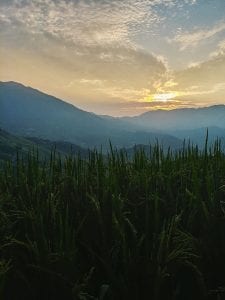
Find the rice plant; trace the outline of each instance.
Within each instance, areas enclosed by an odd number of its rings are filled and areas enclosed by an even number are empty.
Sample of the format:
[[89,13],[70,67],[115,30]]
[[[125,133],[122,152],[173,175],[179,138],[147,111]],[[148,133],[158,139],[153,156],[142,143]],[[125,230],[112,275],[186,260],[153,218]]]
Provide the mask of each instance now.
[[139,148],[131,155],[122,150],[111,149],[107,155],[94,151],[90,152],[87,159],[82,159],[79,155],[62,158],[53,150],[50,160],[43,161],[34,150],[23,158],[18,154],[16,162],[6,162],[2,165],[0,173],[0,298],[5,300],[22,299],[93,299],[97,300],[114,299],[164,299],[225,299],[225,208],[224,204],[225,182],[225,156],[220,147],[220,142],[216,141],[210,148],[207,144],[203,151],[189,144],[177,152],[165,151],[159,144],[149,147],[149,151]]

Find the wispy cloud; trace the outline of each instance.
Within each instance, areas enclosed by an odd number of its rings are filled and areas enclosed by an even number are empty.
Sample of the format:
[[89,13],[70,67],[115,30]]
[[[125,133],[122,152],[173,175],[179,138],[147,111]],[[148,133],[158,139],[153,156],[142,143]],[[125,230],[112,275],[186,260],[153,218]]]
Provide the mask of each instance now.
[[178,33],[173,39],[169,39],[167,40],[171,43],[178,43],[180,46],[180,50],[182,51],[188,48],[194,47],[198,46],[201,42],[209,39],[213,37],[223,31],[225,31],[225,22],[220,22],[220,23],[216,25],[212,28],[204,29],[199,29],[191,31],[187,31]]
[[220,56],[225,55],[225,39],[221,41],[220,41],[217,46],[217,49],[214,51],[210,53],[210,57],[213,58]]
[[[170,100],[166,102],[158,101],[149,102],[147,101],[132,101],[122,102],[116,101],[109,103],[105,103],[104,105],[97,103],[95,103],[91,104],[91,108],[98,111],[102,114],[108,114],[109,110],[111,115],[117,116],[134,115],[138,115],[145,112],[149,110],[166,109],[173,109],[179,107],[189,107],[192,105],[186,100],[181,100],[173,99],[175,100]],[[85,108],[90,109],[90,104],[87,104]]]
[[191,100],[192,105],[196,104],[201,105],[224,103],[225,101],[225,85],[224,81],[225,75],[225,52],[223,53],[221,52],[220,54],[204,62],[194,64],[188,68],[174,73],[174,79],[177,84],[175,88],[178,93],[178,99],[185,100]]

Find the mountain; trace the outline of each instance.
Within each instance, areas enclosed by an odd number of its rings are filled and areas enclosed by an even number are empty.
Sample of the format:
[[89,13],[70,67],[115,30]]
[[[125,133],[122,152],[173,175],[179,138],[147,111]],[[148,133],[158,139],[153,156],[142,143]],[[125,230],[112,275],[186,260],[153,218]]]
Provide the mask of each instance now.
[[216,127],[225,129],[225,105],[217,105],[213,106],[200,108],[189,108],[169,110],[162,110],[150,111],[135,117],[125,117],[120,119],[125,121],[131,124],[131,125],[136,124],[144,130],[171,132],[175,130],[191,130],[199,128]]
[[61,141],[75,144],[85,148],[102,147],[106,150],[109,145],[110,140],[115,147],[131,147],[137,144],[144,144],[155,143],[156,139],[160,143],[166,147],[170,146],[177,148],[181,146],[182,142],[178,138],[162,133],[153,133],[148,130],[142,130],[138,125],[116,118],[109,118],[98,116],[92,113],[87,112],[80,109],[55,97],[46,94],[34,89],[15,82],[0,82],[0,127],[16,135],[27,137],[35,137],[42,140]]
[[56,150],[56,154],[60,154],[63,157],[70,154],[79,155],[84,158],[88,156],[89,151],[78,146],[67,142],[55,141],[57,142],[35,138],[29,137],[31,138],[25,138],[21,137],[11,134],[0,128],[0,161],[11,159],[14,160],[16,159],[17,153],[25,155],[29,152],[38,150],[39,156],[42,159],[50,157],[52,151]]
[[214,106],[199,108],[189,108],[169,110],[162,110],[150,111],[135,117],[123,117],[119,119],[132,125],[131,126],[137,125],[140,130],[155,132],[156,134],[163,133],[177,138],[180,140],[190,140],[194,144],[198,144],[199,147],[204,147],[206,138],[207,130],[208,128],[208,138],[209,144],[213,144],[218,137],[221,141],[221,144],[224,149],[225,145],[225,105],[214,105]]
[[50,153],[53,151],[55,151],[62,156],[66,156],[71,154],[74,155],[79,155],[84,158],[88,157],[90,151],[77,145],[68,142],[60,141],[53,141],[41,139],[34,137],[28,137],[27,140],[28,140],[34,144],[39,150],[39,148],[44,149]]
[[[81,110],[72,105],[65,102],[52,96],[50,96],[39,91],[14,82],[0,82],[0,118],[2,125],[10,131],[28,136],[41,136],[47,138],[50,136],[54,138],[54,140],[72,140],[82,136],[88,132],[95,134],[99,133],[100,128],[103,135],[104,134],[109,134],[111,129],[108,123],[104,121],[96,115]],[[56,136],[51,135],[55,132]]]
[[197,144],[201,147],[204,147],[206,141],[207,131],[208,133],[208,144],[210,145],[214,144],[215,140],[218,139],[221,141],[221,145],[224,150],[225,146],[225,128],[213,127],[205,127],[203,128],[190,129],[184,130],[180,130],[168,131],[169,133],[178,138],[182,140],[190,140],[192,143]]
[[176,149],[182,147],[182,139],[189,139],[203,147],[206,134],[206,128],[209,128],[209,136],[211,141],[218,137],[225,141],[225,105],[217,105],[209,107],[197,108],[176,109],[168,111],[162,110],[150,111],[135,117],[128,117],[116,118],[108,116],[99,116],[89,112],[84,111],[72,105],[57,98],[34,89],[15,82],[0,82],[0,127],[14,135],[23,136],[27,138],[36,138],[35,144],[39,139],[39,142],[52,147],[52,142],[58,143],[58,147],[62,149],[68,147],[72,144],[84,148],[101,148],[107,151],[110,141],[115,146],[119,148],[131,148],[135,145],[146,145],[155,143],[157,141],[165,147],[170,147]]
[[[18,137],[7,132],[1,129],[0,130],[0,161],[2,160],[15,159],[17,154],[17,152],[23,154],[24,154],[33,149],[35,145],[30,141],[23,138]],[[45,154],[47,155],[46,151],[44,149],[40,149],[40,150],[43,155]]]

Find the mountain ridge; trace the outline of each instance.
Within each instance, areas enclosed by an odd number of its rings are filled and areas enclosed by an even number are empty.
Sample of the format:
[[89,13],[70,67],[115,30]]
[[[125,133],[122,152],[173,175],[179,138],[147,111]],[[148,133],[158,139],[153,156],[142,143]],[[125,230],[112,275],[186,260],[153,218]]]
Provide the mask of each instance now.
[[189,139],[202,145],[204,144],[206,128],[209,128],[210,138],[212,141],[219,137],[225,140],[225,105],[221,104],[206,107],[173,109],[168,111],[162,109],[154,111],[149,111],[134,117],[123,117],[101,116],[83,110],[54,96],[49,95],[25,85],[12,81],[10,82],[0,82],[0,127],[13,134],[27,138],[35,138],[48,141],[74,144],[83,148],[95,148],[107,151],[110,141],[116,148],[131,148],[136,145],[142,144],[143,145],[153,144],[157,141],[166,147],[179,148],[182,144],[183,139]]
[[108,149],[110,140],[117,148],[131,147],[137,144],[147,144],[155,142],[156,138],[166,146],[173,144],[177,147],[181,142],[177,138],[161,133],[153,133],[150,131],[142,131],[141,127],[127,123],[122,120],[114,119],[106,119],[94,114],[78,109],[75,106],[53,96],[48,95],[32,88],[28,88],[23,85],[12,82],[9,83],[5,82],[0,84],[0,126],[7,131],[20,136],[33,137],[54,141],[63,141],[73,143],[85,148],[92,148],[101,147]]
[[181,129],[185,130],[201,128],[206,127],[212,127],[225,128],[225,105],[222,104],[205,107],[195,108],[185,108],[169,110],[163,110],[149,111],[142,114],[138,116],[132,117],[121,117],[122,120],[131,124],[135,124],[142,127],[143,130],[149,130],[149,129],[157,131],[157,130],[167,132],[170,130],[173,131],[176,129]]

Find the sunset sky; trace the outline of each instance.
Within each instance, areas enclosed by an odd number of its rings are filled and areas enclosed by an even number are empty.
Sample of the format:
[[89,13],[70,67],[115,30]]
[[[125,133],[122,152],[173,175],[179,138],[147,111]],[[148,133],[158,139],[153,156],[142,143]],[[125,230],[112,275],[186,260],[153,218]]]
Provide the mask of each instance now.
[[188,107],[208,106],[214,104],[225,104],[225,0],[90,0],[0,0],[0,81],[16,81],[56,96],[86,110],[101,114],[107,114],[115,116],[128,115],[136,115],[149,110],[161,108],[166,109]]

